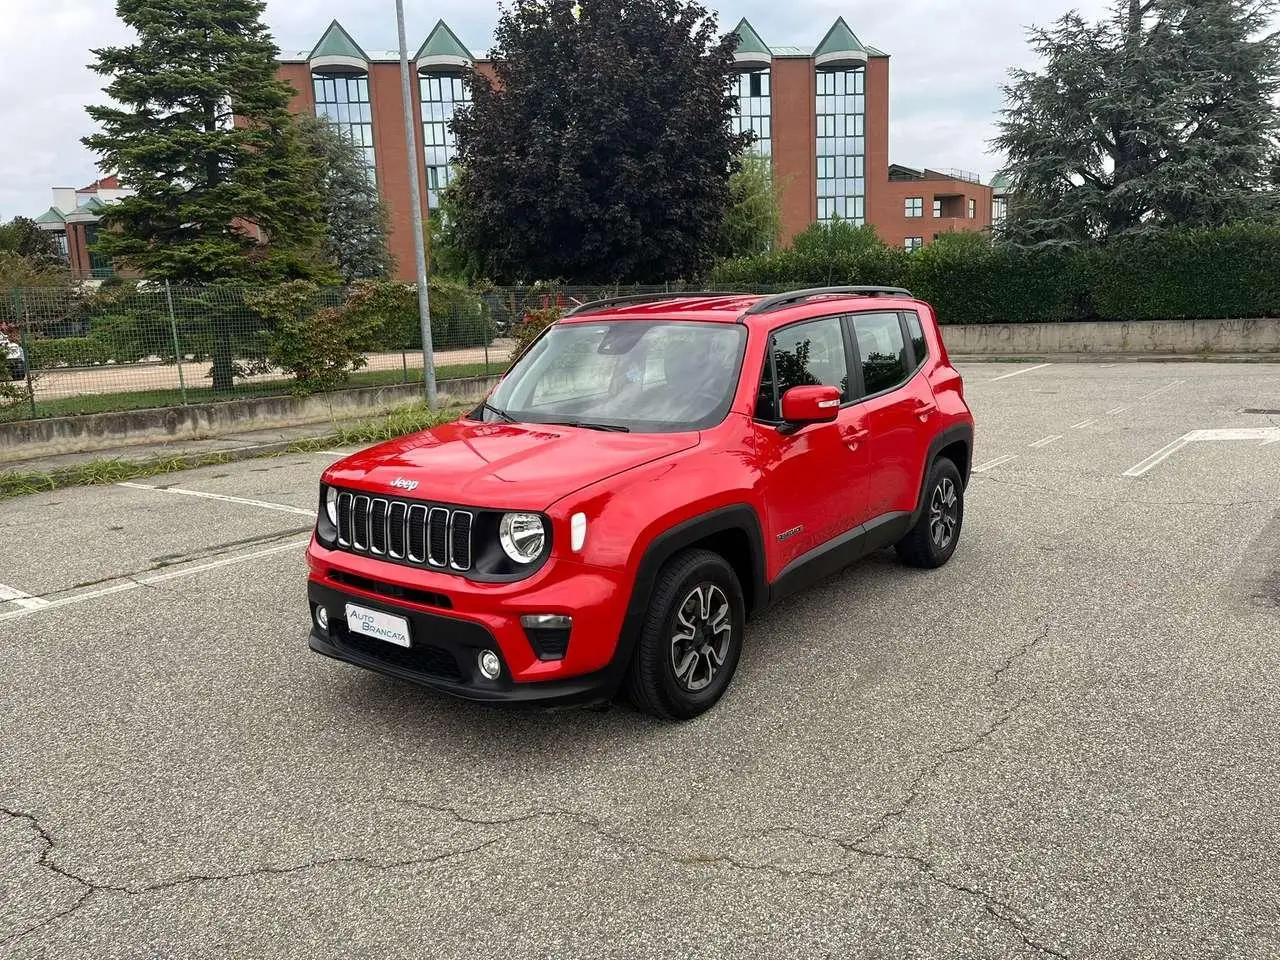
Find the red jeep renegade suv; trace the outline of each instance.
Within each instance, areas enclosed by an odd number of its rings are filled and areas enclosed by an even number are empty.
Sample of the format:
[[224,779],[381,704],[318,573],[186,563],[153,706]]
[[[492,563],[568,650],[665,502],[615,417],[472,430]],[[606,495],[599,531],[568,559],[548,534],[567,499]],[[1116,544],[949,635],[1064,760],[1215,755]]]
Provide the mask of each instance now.
[[317,525],[308,552],[312,650],[353,664],[476,700],[603,702],[624,691],[639,708],[665,718],[690,718],[713,706],[732,680],[750,614],[878,549],[893,545],[908,565],[937,568],[951,557],[960,535],[974,424],[930,306],[895,287],[806,289],[776,296],[693,294],[622,298],[585,304],[553,324],[518,358],[485,401],[456,422],[375,446],[332,465],[322,476]]

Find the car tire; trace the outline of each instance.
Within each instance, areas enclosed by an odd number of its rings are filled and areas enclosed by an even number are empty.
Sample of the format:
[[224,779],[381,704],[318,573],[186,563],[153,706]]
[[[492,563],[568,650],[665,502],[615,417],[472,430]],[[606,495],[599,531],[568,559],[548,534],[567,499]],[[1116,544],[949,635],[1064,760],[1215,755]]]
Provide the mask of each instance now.
[[717,553],[695,548],[676,555],[659,571],[625,685],[628,700],[639,710],[665,720],[688,720],[710,709],[726,691],[739,662],[745,631],[745,604],[740,583],[731,565]]
[[964,487],[959,470],[950,459],[941,456],[933,463],[924,486],[921,515],[908,534],[895,545],[900,561],[911,567],[930,569],[940,567],[950,559],[956,548],[962,528],[964,508]]

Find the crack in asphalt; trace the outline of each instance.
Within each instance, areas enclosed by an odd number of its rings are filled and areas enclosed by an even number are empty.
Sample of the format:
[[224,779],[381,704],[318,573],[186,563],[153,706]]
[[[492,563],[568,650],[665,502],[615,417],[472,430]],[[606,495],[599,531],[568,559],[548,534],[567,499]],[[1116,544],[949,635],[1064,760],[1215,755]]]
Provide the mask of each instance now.
[[[985,912],[1014,932],[1026,946],[1052,957],[1066,958],[1070,955],[1027,931],[1028,921],[1012,905],[989,892],[946,876],[930,861],[921,855],[867,846],[868,841],[902,819],[919,799],[926,782],[954,757],[978,748],[1008,723],[1029,698],[1024,697],[1007,709],[968,743],[941,751],[933,763],[917,775],[906,797],[898,806],[882,815],[875,825],[853,840],[791,827],[774,828],[759,835],[759,840],[771,835],[788,833],[810,840],[832,844],[855,856],[912,864],[933,881],[952,891],[980,901]],[[849,872],[850,867],[847,863],[826,870],[788,867],[774,863],[753,863],[725,852],[683,855],[609,828],[605,821],[589,814],[564,808],[541,809],[506,817],[483,817],[467,814],[454,806],[385,794],[382,800],[450,817],[460,824],[475,826],[507,826],[540,820],[567,820],[613,843],[637,849],[667,862],[687,866],[722,864],[739,871],[768,873],[781,876],[826,879]],[[1028,649],[1044,637],[1038,637],[1023,649]]]
[[1042,642],[1046,639],[1051,630],[1051,626],[1047,625],[1038,635],[1028,640],[1012,651],[996,669],[989,684],[994,685],[1002,679],[1004,673],[1010,669],[1015,662],[1026,656]]
[[[1005,710],[967,743],[943,749],[915,777],[902,802],[884,813],[868,830],[852,840],[792,827],[778,828],[759,834],[759,840],[773,834],[789,833],[810,840],[832,844],[856,857],[912,864],[928,878],[951,891],[978,900],[985,912],[1014,932],[1025,945],[1049,956],[1064,958],[1069,955],[1028,932],[1026,919],[1010,904],[987,891],[944,875],[930,860],[918,854],[868,846],[871,840],[902,820],[918,802],[928,782],[950,761],[981,746],[1012,720],[1015,713],[1029,701],[1024,697]],[[8,946],[75,913],[94,897],[102,893],[136,897],[201,883],[279,876],[341,864],[381,871],[433,864],[444,860],[474,854],[500,841],[498,837],[428,857],[381,860],[355,855],[333,856],[286,866],[261,866],[220,874],[188,874],[137,887],[101,883],[67,869],[52,860],[58,841],[32,813],[0,807],[0,813],[28,823],[44,844],[36,864],[82,887],[80,896],[71,904],[1,941],[0,946]],[[565,808],[540,809],[510,816],[490,817],[473,815],[450,805],[384,794],[382,800],[452,818],[456,823],[469,826],[503,828],[544,819],[569,821],[614,844],[633,848],[664,861],[688,867],[722,864],[736,870],[824,880],[848,872],[852,867],[846,863],[828,869],[798,868],[772,863],[754,863],[726,852],[680,854],[612,828],[601,818]],[[997,676],[1047,635],[1048,630],[1013,653],[997,671]]]
[[78,911],[95,896],[103,893],[137,897],[190,885],[231,880],[280,876],[337,865],[349,865],[382,872],[413,866],[424,866],[475,853],[499,841],[495,838],[460,849],[446,851],[432,856],[385,860],[355,855],[326,857],[287,866],[260,866],[232,872],[211,874],[187,874],[140,886],[124,886],[99,882],[66,869],[52,860],[58,842],[35,815],[23,811],[0,807],[0,814],[28,823],[44,844],[36,865],[75,883],[82,888],[81,894],[71,905],[45,917],[27,928],[0,940],[0,946],[8,946]]

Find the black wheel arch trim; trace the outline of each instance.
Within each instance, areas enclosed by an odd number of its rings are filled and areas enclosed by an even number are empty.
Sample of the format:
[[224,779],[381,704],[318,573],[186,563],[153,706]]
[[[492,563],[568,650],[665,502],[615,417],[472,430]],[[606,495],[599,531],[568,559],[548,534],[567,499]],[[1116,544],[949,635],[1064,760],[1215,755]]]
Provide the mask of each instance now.
[[911,527],[919,519],[925,507],[926,497],[926,487],[930,473],[942,450],[958,442],[964,442],[967,454],[966,461],[961,472],[962,490],[967,488],[971,475],[974,431],[973,426],[967,423],[953,425],[937,434],[930,443],[919,488],[916,507],[911,516]]
[[769,589],[766,580],[764,543],[762,525],[756,511],[748,504],[734,504],[712,510],[680,523],[657,535],[646,547],[636,574],[614,657],[608,669],[613,673],[617,684],[621,685],[639,637],[660,570],[677,553],[712,536],[732,531],[744,533],[750,544],[750,564],[752,573],[751,600],[747,607],[748,615],[768,604]]

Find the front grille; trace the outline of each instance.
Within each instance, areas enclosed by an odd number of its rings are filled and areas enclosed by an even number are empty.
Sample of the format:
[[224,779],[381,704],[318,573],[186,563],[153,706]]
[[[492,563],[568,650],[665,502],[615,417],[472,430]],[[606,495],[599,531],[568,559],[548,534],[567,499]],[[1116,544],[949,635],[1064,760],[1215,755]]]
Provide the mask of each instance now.
[[473,556],[472,541],[473,514],[469,511],[428,505],[404,500],[341,492],[338,497],[338,549],[443,570],[466,571],[471,569]]

